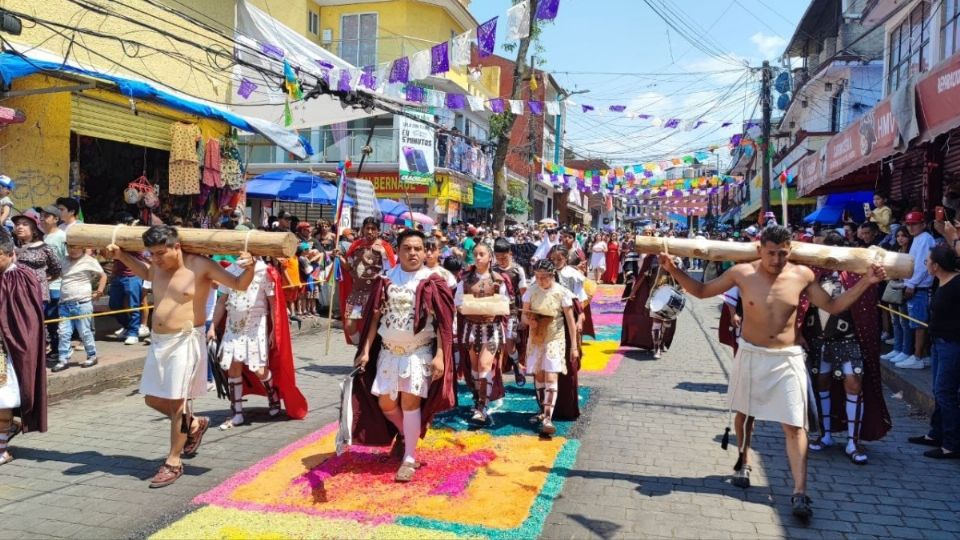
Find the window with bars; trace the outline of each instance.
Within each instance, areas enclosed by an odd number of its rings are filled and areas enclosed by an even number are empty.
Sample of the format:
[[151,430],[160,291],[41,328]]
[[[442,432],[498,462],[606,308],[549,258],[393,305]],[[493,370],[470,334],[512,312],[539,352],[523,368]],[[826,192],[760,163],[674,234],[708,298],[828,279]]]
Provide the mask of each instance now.
[[308,11],[308,33],[315,35],[319,35],[319,14],[313,11]]
[[344,60],[358,67],[370,66],[377,64],[377,49],[378,17],[376,13],[342,15],[341,19],[341,36],[339,55]]
[[941,28],[942,58],[947,58],[960,50],[960,0],[942,0],[943,4],[943,22]]
[[909,16],[889,34],[888,85],[888,92],[894,92],[913,75],[924,72],[930,67],[931,60],[930,25],[930,2],[924,1],[912,10]]

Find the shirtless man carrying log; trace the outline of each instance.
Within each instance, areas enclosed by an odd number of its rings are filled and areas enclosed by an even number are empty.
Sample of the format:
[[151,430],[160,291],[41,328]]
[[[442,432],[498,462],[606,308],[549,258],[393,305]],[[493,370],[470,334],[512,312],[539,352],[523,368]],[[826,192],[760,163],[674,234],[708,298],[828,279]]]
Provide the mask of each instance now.
[[796,344],[796,317],[801,295],[806,294],[812,304],[831,314],[838,314],[848,309],[869,287],[887,278],[882,266],[874,265],[869,273],[854,286],[835,299],[821,288],[811,268],[787,262],[791,247],[789,230],[781,226],[764,228],[757,248],[761,260],[736,265],[716,279],[702,284],[675,266],[672,257],[660,255],[660,265],[689,293],[699,298],[713,297],[739,286],[744,312],[739,350],[730,380],[729,392],[731,408],[736,411],[735,428],[740,451],[733,484],[743,487],[749,487],[748,451],[753,418],[780,422],[785,435],[785,444],[795,486],[791,502],[793,515],[805,521],[812,516],[811,500],[806,494],[808,382],[803,349]]
[[176,228],[168,226],[153,226],[143,234],[143,244],[150,253],[146,263],[112,243],[106,247],[106,256],[118,259],[139,277],[152,282],[155,301],[150,347],[147,354],[140,389],[148,406],[169,417],[171,421],[169,454],[150,484],[151,489],[173,484],[183,473],[181,453],[188,458],[194,456],[209,425],[209,417],[193,417],[191,400],[206,393],[207,348],[204,329],[205,309],[212,282],[216,281],[233,290],[246,290],[254,276],[255,269],[251,255],[243,252],[235,264],[244,268],[242,275],[234,276],[212,260],[202,256],[183,253]]

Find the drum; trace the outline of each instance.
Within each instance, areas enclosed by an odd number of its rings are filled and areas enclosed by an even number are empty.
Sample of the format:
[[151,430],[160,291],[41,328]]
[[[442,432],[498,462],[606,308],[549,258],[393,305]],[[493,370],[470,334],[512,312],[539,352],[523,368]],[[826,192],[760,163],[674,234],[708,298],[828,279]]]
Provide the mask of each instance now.
[[650,315],[655,318],[665,320],[675,320],[679,315],[685,305],[685,296],[680,290],[668,285],[664,285],[654,290],[650,296]]

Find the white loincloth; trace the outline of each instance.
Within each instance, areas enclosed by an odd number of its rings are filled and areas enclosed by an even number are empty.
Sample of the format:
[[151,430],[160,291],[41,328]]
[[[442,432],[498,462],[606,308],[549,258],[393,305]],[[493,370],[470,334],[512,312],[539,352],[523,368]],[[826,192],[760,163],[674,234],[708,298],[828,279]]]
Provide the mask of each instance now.
[[799,345],[778,349],[760,347],[740,339],[738,351],[730,378],[729,393],[730,408],[759,420],[773,421],[797,427],[808,429],[808,380],[806,371],[804,351]]
[[203,325],[175,334],[163,334],[151,333],[151,344],[148,350],[139,391],[140,394],[169,399],[189,399],[199,397],[206,394],[207,348]]

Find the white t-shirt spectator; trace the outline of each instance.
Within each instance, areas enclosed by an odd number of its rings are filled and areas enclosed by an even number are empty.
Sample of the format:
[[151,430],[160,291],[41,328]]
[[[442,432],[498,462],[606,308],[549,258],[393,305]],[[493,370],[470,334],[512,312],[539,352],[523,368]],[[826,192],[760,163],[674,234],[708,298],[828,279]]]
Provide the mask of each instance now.
[[86,302],[92,300],[92,284],[103,272],[101,265],[92,257],[87,254],[77,259],[67,259],[67,265],[63,267],[60,303],[73,302]]

